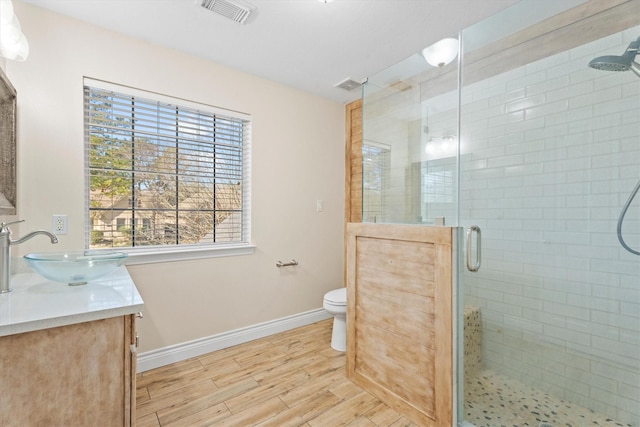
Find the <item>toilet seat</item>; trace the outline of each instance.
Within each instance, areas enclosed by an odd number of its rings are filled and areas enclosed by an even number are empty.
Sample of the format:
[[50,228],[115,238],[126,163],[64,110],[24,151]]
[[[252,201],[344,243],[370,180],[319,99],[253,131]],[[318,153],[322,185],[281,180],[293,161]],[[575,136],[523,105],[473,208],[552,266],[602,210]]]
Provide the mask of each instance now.
[[346,292],[347,290],[344,286],[343,288],[335,289],[326,293],[324,297],[324,301],[332,305],[337,306],[346,306],[346,301],[347,297]]

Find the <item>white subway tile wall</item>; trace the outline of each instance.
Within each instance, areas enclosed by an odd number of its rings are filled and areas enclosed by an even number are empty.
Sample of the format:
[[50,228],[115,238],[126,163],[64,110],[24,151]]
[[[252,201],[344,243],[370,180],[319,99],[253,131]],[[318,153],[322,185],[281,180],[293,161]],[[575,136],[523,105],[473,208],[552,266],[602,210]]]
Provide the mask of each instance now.
[[[640,176],[640,79],[631,72],[603,72],[586,67],[595,56],[621,54],[629,43],[640,36],[640,26],[527,65],[462,88],[460,215],[462,225],[478,224],[482,229],[483,247],[481,271],[464,274],[465,304],[479,305],[483,324],[482,359],[484,366],[631,425],[640,425],[640,258],[624,251],[616,239],[616,224],[620,211]],[[626,241],[632,247],[640,249],[640,195],[627,213],[623,229]],[[445,123],[455,111],[445,111],[430,120]]]

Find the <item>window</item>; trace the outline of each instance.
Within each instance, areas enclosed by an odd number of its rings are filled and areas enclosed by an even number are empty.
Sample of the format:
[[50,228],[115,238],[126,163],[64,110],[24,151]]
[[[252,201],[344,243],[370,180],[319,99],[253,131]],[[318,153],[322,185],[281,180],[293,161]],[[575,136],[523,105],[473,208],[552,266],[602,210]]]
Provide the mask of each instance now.
[[376,143],[369,141],[364,141],[362,146],[363,168],[363,212],[362,214],[363,222],[384,222],[384,212],[386,205],[385,194],[388,189],[389,185],[390,165],[391,151],[388,145]]
[[84,85],[87,191],[87,248],[92,249],[117,248],[131,249],[130,254],[137,249],[160,250],[240,245],[249,243],[249,220],[248,185],[250,116],[239,113],[93,80],[86,79]]

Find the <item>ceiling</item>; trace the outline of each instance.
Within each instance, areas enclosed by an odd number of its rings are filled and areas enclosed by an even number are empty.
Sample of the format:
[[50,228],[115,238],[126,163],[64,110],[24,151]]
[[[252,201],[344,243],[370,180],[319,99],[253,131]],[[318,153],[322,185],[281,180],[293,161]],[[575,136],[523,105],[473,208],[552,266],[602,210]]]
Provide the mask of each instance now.
[[520,0],[337,0],[327,3],[316,0],[244,0],[256,8],[243,25],[201,7],[197,0],[24,0],[29,3],[160,45],[181,51],[342,103],[360,98],[360,91],[335,88],[336,84],[348,78],[359,82],[423,49],[433,43],[518,2]]

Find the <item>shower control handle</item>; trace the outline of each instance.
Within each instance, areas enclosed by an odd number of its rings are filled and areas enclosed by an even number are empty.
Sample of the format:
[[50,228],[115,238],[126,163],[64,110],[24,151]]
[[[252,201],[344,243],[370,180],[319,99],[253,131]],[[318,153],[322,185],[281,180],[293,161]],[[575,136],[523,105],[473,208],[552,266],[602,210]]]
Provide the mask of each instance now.
[[[481,229],[477,225],[473,225],[468,228],[466,238],[467,239],[466,246],[466,265],[468,270],[472,272],[476,272],[480,269],[481,263]],[[471,245],[472,239],[474,232],[476,235],[476,262],[472,265],[471,258]]]

